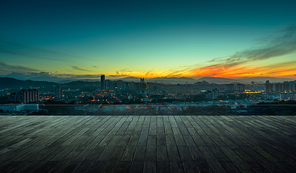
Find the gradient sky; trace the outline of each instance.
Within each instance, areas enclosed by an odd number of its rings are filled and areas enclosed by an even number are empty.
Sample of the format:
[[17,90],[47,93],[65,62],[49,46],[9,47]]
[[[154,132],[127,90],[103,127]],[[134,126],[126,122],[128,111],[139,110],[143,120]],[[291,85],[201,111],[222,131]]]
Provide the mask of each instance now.
[[148,78],[157,77],[189,77],[198,78],[206,76],[235,78],[248,77],[275,77],[296,78],[296,1],[260,1],[256,0],[226,1],[150,1],[86,1],[68,1],[42,0],[28,1],[0,0],[0,75],[13,77],[22,76],[50,76],[66,78],[87,78],[96,79],[99,75],[104,74],[109,78],[118,78],[131,76]]

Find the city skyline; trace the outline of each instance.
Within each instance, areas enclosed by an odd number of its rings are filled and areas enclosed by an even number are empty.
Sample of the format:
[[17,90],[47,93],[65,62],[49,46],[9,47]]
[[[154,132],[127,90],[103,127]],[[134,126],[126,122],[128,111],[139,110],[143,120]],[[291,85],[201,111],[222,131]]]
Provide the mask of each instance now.
[[186,77],[190,78],[213,77],[233,78],[260,77],[274,77],[296,79],[296,13],[294,9],[295,2],[287,1],[265,3],[264,1],[244,1],[238,2],[232,1],[222,2],[218,1],[200,2],[154,2],[118,1],[102,2],[58,1],[28,2],[9,1],[0,3],[0,21],[3,25],[0,29],[0,77],[28,78],[39,77],[48,78],[52,77],[82,79],[100,79],[101,74],[105,74],[108,79],[131,77],[143,78],[172,77]]

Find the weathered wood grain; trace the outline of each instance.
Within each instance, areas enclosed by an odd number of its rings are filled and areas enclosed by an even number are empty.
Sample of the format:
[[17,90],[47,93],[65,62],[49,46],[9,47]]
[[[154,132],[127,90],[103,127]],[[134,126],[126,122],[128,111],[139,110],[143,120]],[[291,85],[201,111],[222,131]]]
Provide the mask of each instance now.
[[290,116],[172,116],[168,115],[162,116],[138,115],[140,116],[22,116],[0,117],[0,172],[261,172],[296,172],[296,116]]

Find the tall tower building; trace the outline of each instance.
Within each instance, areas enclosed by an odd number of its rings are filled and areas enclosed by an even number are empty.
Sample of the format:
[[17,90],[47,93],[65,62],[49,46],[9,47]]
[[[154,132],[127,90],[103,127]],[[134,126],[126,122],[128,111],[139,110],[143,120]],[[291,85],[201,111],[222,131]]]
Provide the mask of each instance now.
[[62,91],[61,86],[56,86],[55,91],[55,98],[57,99],[61,99],[62,97]]
[[237,84],[237,91],[240,92],[244,92],[245,90],[245,85],[243,84]]
[[268,80],[266,80],[265,87],[265,92],[271,92],[272,90],[272,84],[268,82],[270,81]]
[[33,94],[34,92],[33,98],[33,102],[38,102],[39,100],[39,90],[35,89],[33,89]]
[[147,86],[145,82],[144,83],[144,78],[140,78],[140,82],[139,87],[140,85],[139,90],[142,91],[146,90]]
[[29,92],[26,90],[22,90],[19,92],[20,96],[20,102],[25,103],[29,103]]
[[144,83],[144,78],[140,78],[140,83]]
[[101,90],[104,91],[106,90],[106,88],[105,85],[106,87],[105,82],[105,75],[101,75]]

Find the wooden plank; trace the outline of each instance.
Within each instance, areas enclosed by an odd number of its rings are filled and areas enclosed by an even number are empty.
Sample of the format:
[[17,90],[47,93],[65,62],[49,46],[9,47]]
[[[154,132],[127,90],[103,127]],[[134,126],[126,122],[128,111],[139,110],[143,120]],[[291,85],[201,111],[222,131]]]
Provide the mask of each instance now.
[[[259,162],[263,164],[261,165],[265,165],[265,167],[271,171],[277,171],[281,172],[282,170],[278,168],[283,166],[279,165],[281,164],[278,164],[272,160],[270,160],[275,158],[266,152],[261,148],[257,146],[258,145],[252,142],[253,137],[249,135],[248,135],[241,131],[242,130],[244,126],[234,126],[230,121],[226,121],[223,123],[229,125],[228,129],[230,129],[230,131],[233,127],[232,133],[239,133],[239,135],[236,135],[238,138],[239,139],[249,146],[250,148],[247,148],[247,152],[253,157],[256,157],[258,161]],[[257,155],[258,152],[261,155]],[[224,118],[226,117],[222,117],[220,118]],[[232,128],[229,128],[230,126]],[[237,120],[236,123],[238,122]],[[249,149],[251,148],[251,150]],[[284,167],[283,169],[285,169]]]
[[131,173],[135,172],[133,173],[139,173],[143,172],[144,168],[144,161],[133,161],[131,166],[130,171]]
[[145,162],[155,162],[156,164],[157,158],[157,148],[154,146],[147,146],[146,149]]
[[159,173],[169,173],[170,171],[170,163],[168,161],[164,162],[161,162],[157,161],[156,164],[156,172]]
[[181,161],[170,161],[170,172],[173,173],[183,173],[184,171],[183,166]]
[[122,157],[125,147],[126,146],[117,146],[114,150],[112,154],[109,158],[108,161],[105,166],[103,170],[101,171],[104,172],[108,173],[111,172],[115,172],[120,161],[121,156]]
[[139,121],[137,121],[136,126],[132,134],[137,135],[141,135],[142,128],[143,124],[143,122]]
[[108,161],[96,161],[96,163],[95,161],[93,165],[88,171],[88,173],[98,173],[102,172],[102,171],[105,166],[107,162]]
[[132,162],[130,161],[120,161],[118,164],[117,168],[115,172],[117,173],[121,173],[132,172],[130,171],[132,166]]
[[156,140],[156,135],[149,135],[147,141],[147,146],[154,146],[155,147],[157,145]]
[[[220,141],[217,143],[219,147],[223,147],[221,144],[222,141],[227,145],[225,147],[229,147],[234,153],[251,167],[254,171],[259,172],[268,172],[263,166],[251,157],[248,154],[248,153],[241,149],[244,148],[248,148],[248,146],[244,143],[236,138],[235,139],[235,135],[231,134],[219,125],[219,123],[216,123],[212,122],[211,124],[214,126],[208,126],[212,128],[210,129],[216,128],[216,130],[223,130],[223,135],[222,133],[218,135],[220,137],[221,141]],[[216,139],[215,141],[217,141]]]
[[156,127],[156,121],[151,121],[150,124],[149,131],[149,135],[156,135],[156,129],[157,125]]
[[131,121],[131,122],[126,130],[124,134],[127,134],[132,135],[134,130],[136,127],[137,121]]
[[144,121],[142,128],[141,134],[139,138],[138,143],[137,145],[144,146],[148,145],[147,144],[147,142],[149,131],[149,126],[147,127],[146,128],[145,123]]
[[136,146],[136,149],[133,157],[133,161],[138,162],[143,162],[145,161],[146,147],[147,146]]
[[169,162],[167,148],[166,146],[157,146],[157,162],[163,162],[167,163]]
[[133,158],[136,148],[139,137],[139,135],[135,135],[131,136],[131,137],[127,146],[126,147],[121,159],[121,161],[130,161],[130,163],[133,159]]
[[144,164],[144,168],[143,172],[146,173],[156,173],[156,162],[151,162],[153,161],[148,162],[150,161],[145,161]]
[[41,117],[6,117],[0,120],[7,122],[0,122],[1,137],[5,137],[0,144],[0,170],[15,172],[68,172],[102,172],[144,172],[234,172],[295,172],[296,168],[295,143],[296,118],[287,116],[283,117],[275,116],[161,116],[152,116],[51,116]]
[[173,127],[173,129],[172,127],[175,139],[177,146],[186,146],[185,142],[181,133],[178,127]]
[[190,123],[187,121],[189,124],[190,125],[186,127],[186,126],[182,120],[183,119],[185,119],[185,117],[181,118],[180,117],[180,121],[176,121],[178,125],[178,129],[179,128],[182,135],[189,135],[189,133],[187,129],[187,127],[192,127]]
[[[200,123],[201,123],[210,128],[205,129],[205,132],[210,136],[205,140],[210,149],[217,158],[225,170],[232,172],[239,172],[239,170],[242,172],[254,172],[250,167],[237,156],[236,155],[225,143],[218,138],[213,138],[217,135],[220,135],[220,132],[214,128],[211,124],[211,122],[214,122],[215,118],[216,117],[211,117],[209,121],[204,117],[202,117]],[[216,139],[215,143],[211,138],[212,138]],[[232,166],[235,165],[236,167]]]
[[172,129],[169,121],[164,121],[165,135],[169,135],[173,134],[173,130]]
[[0,167],[1,172],[8,172],[12,169],[23,163],[24,162],[18,161],[12,161]]
[[207,173],[211,172],[210,168],[207,162],[203,156],[202,154],[197,147],[190,147],[188,148],[195,165],[199,171],[200,172],[207,172]]

